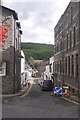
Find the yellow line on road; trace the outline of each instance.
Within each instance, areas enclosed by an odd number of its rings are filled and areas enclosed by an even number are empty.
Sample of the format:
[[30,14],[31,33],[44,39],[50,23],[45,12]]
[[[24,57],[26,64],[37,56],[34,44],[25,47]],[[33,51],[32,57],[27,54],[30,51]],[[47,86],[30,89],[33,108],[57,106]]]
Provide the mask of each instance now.
[[[63,97],[61,98],[67,101],[75,104],[80,106],[80,103],[77,102],[67,98],[63,98]],[[21,96],[19,97],[24,97],[29,93],[31,89],[33,84],[31,84],[29,88],[26,93],[25,93]]]
[[72,103],[77,104],[75,105],[80,105],[80,103],[77,102],[69,99],[67,98],[61,98]]
[[28,94],[32,87],[32,83],[29,88],[26,93],[25,93],[21,96],[19,97],[24,97]]

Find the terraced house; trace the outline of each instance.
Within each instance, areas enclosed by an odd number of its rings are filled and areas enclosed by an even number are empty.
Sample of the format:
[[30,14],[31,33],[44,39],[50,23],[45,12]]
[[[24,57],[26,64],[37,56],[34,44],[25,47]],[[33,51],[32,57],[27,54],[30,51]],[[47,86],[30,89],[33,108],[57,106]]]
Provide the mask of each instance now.
[[0,87],[1,88],[2,88],[2,94],[10,94],[18,92],[21,88],[21,77],[20,73],[21,69],[21,36],[22,32],[21,29],[20,22],[18,22],[18,17],[17,13],[13,10],[5,7],[4,6],[0,6],[0,84],[2,87]]
[[65,11],[59,20],[57,24],[54,29],[55,33],[55,47],[54,64],[55,81],[55,85],[57,86],[61,86],[65,85],[69,86],[71,92],[75,93],[74,94],[79,92],[80,82],[80,2],[70,2]]

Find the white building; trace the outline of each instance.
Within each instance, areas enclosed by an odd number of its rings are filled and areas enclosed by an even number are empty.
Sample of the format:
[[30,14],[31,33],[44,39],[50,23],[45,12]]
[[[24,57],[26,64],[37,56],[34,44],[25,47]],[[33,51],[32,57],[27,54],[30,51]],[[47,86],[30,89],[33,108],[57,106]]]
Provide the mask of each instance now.
[[33,69],[27,64],[29,63],[26,63],[26,67],[25,71],[26,79],[27,83],[33,84],[31,83],[33,83],[32,74]]
[[22,86],[26,85],[26,81],[25,70],[25,55],[23,51],[21,49],[21,57],[22,55],[21,62],[21,84]]
[[53,67],[54,69],[54,56],[52,56],[49,60],[49,64],[46,65],[46,68],[43,74],[43,79],[46,80],[51,80],[52,78],[51,77],[54,71]]
[[50,74],[49,76],[50,72],[50,68],[49,64],[47,64],[44,72],[43,73],[42,72],[41,79],[45,80],[49,80],[50,78]]
[[49,76],[50,70],[49,65],[50,64],[46,65],[46,71],[45,69],[46,76],[46,80],[49,80],[50,78],[50,74]]
[[52,56],[49,60],[50,71],[49,76],[50,74],[50,80],[51,78],[52,73],[53,75],[54,69],[54,56]]
[[26,66],[26,70],[25,71],[26,75],[26,79],[29,80],[32,76],[32,69],[27,63]]

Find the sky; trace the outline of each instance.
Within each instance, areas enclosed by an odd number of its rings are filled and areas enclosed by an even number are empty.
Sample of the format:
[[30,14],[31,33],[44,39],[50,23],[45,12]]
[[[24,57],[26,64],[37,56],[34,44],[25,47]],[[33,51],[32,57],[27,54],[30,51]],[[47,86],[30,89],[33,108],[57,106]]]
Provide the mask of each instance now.
[[21,28],[23,32],[22,39],[21,41],[24,42],[42,43],[50,44],[54,44],[54,28],[59,20],[61,16],[64,12],[70,1],[71,0],[3,0],[3,5],[14,10],[18,13],[19,20],[21,24]]

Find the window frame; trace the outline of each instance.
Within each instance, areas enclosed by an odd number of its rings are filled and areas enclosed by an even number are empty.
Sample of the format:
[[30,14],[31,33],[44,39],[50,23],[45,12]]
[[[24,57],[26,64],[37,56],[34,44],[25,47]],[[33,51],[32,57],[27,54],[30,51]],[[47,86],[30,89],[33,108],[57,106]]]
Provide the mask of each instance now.
[[3,69],[1,70],[0,71],[0,76],[6,76],[6,62],[0,62],[2,65],[1,67],[0,65],[0,69]]

